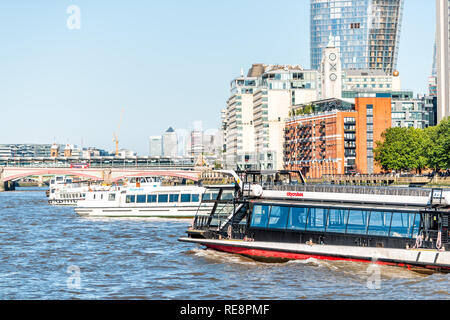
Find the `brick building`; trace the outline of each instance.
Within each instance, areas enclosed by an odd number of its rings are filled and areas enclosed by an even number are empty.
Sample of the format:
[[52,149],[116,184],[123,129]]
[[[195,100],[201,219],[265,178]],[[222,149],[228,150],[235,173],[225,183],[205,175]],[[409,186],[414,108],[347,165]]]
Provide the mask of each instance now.
[[391,126],[391,95],[387,93],[359,93],[354,100],[329,99],[317,101],[308,104],[292,106],[291,117],[286,121],[285,132],[284,163],[286,169],[297,170],[302,170],[305,176],[311,178],[319,178],[323,175],[332,174],[341,174],[358,173],[365,174],[380,173],[380,169],[374,162],[373,150],[377,141],[381,140],[381,133]]

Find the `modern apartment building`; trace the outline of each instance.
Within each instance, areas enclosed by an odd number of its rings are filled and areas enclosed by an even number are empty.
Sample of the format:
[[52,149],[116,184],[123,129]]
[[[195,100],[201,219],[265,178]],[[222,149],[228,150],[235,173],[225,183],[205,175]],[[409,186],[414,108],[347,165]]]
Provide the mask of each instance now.
[[224,133],[225,168],[253,169],[283,169],[283,151],[285,119],[288,117],[291,105],[316,100],[318,91],[318,72],[313,70],[305,70],[300,66],[254,64],[246,76],[242,75],[231,82],[231,95],[227,102],[227,107],[223,121],[223,126],[227,128]]
[[[392,108],[391,107],[392,117],[392,127],[403,127],[426,128],[430,126],[435,126],[437,123],[437,97],[428,95],[417,97],[414,96],[412,91],[398,90],[394,91],[386,90],[386,92],[391,94]],[[354,99],[363,92],[383,92],[383,90],[375,91],[372,88],[362,89],[358,87],[356,90],[350,91],[343,91],[343,97],[346,99]]]
[[401,82],[399,73],[397,72],[391,75],[387,74],[381,70],[367,70],[348,70],[344,73],[343,80],[343,84],[342,91],[365,91],[388,92],[397,91],[401,90]]
[[334,37],[335,45],[340,51],[343,69],[373,69],[382,70],[391,75],[396,69],[404,0],[311,0],[311,20],[310,48],[311,68],[318,70],[322,59],[323,50],[329,42],[330,36]]
[[430,96],[425,96],[414,98],[412,96],[412,92],[405,92],[405,94],[395,94],[392,98],[392,127],[410,127],[423,129],[432,126],[436,125],[436,97]]
[[285,134],[284,164],[286,169],[295,170],[301,170],[306,177],[313,178],[319,178],[326,174],[345,174],[352,173],[371,174],[380,172],[380,168],[375,164],[373,151],[375,142],[381,140],[381,133],[391,126],[391,95],[387,93],[359,93],[356,97],[354,102],[338,99],[331,99],[316,101],[309,104],[297,105],[292,108],[291,116],[286,123]]
[[436,0],[436,47],[437,91],[437,121],[439,122],[446,117],[450,116],[450,40],[449,42],[450,35],[450,21],[449,17],[450,11],[449,9],[450,5],[450,0]]

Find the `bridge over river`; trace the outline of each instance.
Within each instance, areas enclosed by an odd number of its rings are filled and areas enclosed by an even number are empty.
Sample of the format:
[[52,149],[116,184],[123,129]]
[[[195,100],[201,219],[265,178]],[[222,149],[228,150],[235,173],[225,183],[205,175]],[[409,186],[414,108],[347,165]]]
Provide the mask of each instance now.
[[107,183],[114,183],[126,177],[141,176],[152,176],[171,177],[196,181],[200,179],[202,171],[191,169],[161,169],[153,167],[148,168],[142,167],[109,167],[103,168],[99,167],[91,168],[49,167],[51,166],[31,167],[33,166],[22,167],[6,166],[0,168],[0,191],[7,191],[14,188],[14,182],[23,178],[30,177],[38,177],[42,183],[44,177],[62,175],[79,177],[96,181],[103,181]]

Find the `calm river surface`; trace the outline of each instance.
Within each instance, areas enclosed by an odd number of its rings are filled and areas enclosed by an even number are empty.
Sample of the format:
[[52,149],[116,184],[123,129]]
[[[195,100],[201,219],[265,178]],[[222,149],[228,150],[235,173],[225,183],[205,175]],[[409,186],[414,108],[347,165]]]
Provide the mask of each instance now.
[[[327,262],[312,260],[279,264],[267,264],[232,255],[205,250],[195,245],[178,242],[178,238],[184,235],[190,221],[185,220],[123,219],[90,219],[77,217],[72,208],[48,206],[44,190],[32,191],[0,192],[0,299],[190,299],[284,299],[449,299],[450,275],[436,274],[426,276],[395,267],[379,267],[373,270],[371,265],[346,262]],[[381,282],[370,281],[380,271]]]

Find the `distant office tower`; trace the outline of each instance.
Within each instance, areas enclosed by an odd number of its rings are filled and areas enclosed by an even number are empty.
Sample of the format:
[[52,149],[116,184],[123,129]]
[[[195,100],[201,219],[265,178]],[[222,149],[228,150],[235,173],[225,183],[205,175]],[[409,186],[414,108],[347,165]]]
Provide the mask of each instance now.
[[437,54],[436,41],[435,41],[433,49],[433,60],[431,76],[429,76],[428,81],[428,94],[431,96],[437,96]]
[[336,47],[339,48],[343,70],[358,69],[375,69],[382,70],[389,74],[396,70],[401,25],[404,0],[311,0],[311,68],[318,70],[321,64],[323,50],[329,42],[330,35],[334,38]]
[[200,121],[194,121],[193,125],[193,129],[190,133],[189,142],[189,155],[193,156],[197,156],[203,154],[204,150],[203,137],[203,133],[202,122]]
[[164,134],[163,137],[163,155],[166,157],[174,157],[178,156],[178,146],[177,135],[175,131],[171,126]]
[[158,157],[162,156],[162,136],[151,136],[149,139],[149,156],[154,157]]
[[175,131],[177,136],[178,154],[178,156],[186,156],[188,152],[187,145],[188,140],[190,133],[191,132],[187,129],[176,129]]
[[449,46],[449,36],[450,38],[449,29],[450,28],[449,21],[449,12],[450,0],[436,0],[436,14],[437,12],[436,21],[437,21],[436,28],[436,34],[437,68],[437,121],[439,122],[446,117],[450,116],[450,105],[449,101],[450,97],[450,74],[449,69],[450,65]]

